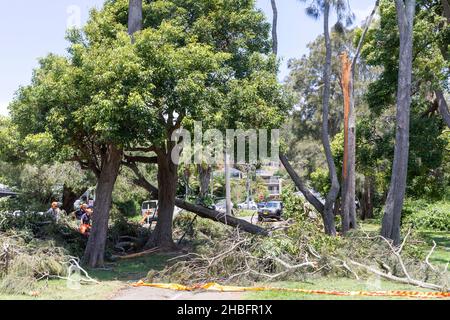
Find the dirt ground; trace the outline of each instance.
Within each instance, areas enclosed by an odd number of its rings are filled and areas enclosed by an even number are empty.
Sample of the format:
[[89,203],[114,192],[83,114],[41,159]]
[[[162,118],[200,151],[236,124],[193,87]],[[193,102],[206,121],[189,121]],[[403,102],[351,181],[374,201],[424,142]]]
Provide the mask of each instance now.
[[175,291],[171,290],[147,287],[128,287],[118,292],[111,300],[242,300],[242,293],[237,293],[205,292],[195,292]]

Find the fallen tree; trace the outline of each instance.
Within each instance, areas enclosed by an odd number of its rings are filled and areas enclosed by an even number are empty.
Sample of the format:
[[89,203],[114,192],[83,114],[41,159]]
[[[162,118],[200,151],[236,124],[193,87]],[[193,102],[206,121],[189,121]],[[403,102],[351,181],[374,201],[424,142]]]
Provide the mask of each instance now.
[[[238,228],[243,231],[253,234],[266,236],[270,233],[266,230],[245,220],[230,216],[208,208],[190,203],[176,198],[175,201],[175,205],[182,209],[193,213],[203,218],[209,219],[233,227]],[[141,187],[150,193],[154,198],[158,198],[159,190],[148,181],[140,171],[135,163],[126,162],[125,165],[131,169],[137,177],[133,180],[137,186]]]

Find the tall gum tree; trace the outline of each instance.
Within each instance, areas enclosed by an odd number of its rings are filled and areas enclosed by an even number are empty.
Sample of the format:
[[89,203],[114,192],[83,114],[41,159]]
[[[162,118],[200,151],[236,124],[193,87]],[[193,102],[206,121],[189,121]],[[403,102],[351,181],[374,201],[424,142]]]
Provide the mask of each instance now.
[[390,187],[386,203],[382,224],[381,235],[393,241],[396,245],[400,243],[400,223],[406,187],[408,163],[409,147],[410,114],[411,96],[412,68],[413,50],[413,29],[416,1],[414,0],[395,0],[397,14],[397,18],[400,37],[400,49],[398,78],[397,99],[396,136],[395,142],[394,159]]
[[330,143],[329,130],[329,125],[331,78],[332,44],[330,34],[330,24],[329,24],[331,9],[335,9],[337,14],[338,20],[334,29],[343,29],[343,24],[350,24],[353,16],[348,6],[348,2],[340,0],[329,0],[321,1],[317,0],[309,3],[306,11],[309,16],[316,18],[323,17],[323,25],[326,53],[323,70],[323,87],[322,102],[323,108],[321,137],[324,150],[329,171],[330,181],[331,186],[325,201],[323,217],[324,216],[325,232],[330,235],[336,235],[334,216],[334,210],[339,192],[340,188],[336,167],[333,157]]

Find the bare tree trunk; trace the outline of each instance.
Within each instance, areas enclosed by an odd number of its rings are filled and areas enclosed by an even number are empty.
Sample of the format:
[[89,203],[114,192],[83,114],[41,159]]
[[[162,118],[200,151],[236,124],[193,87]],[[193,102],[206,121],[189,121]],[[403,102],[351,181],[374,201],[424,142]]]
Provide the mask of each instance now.
[[199,177],[200,187],[200,197],[203,199],[207,197],[209,191],[210,181],[211,183],[212,168],[210,165],[204,164],[197,164],[197,169]]
[[232,215],[232,211],[231,192],[231,183],[230,178],[231,180],[230,173],[230,156],[226,151],[224,161],[225,169],[224,167],[225,173],[225,183],[226,203],[226,213],[227,217]]
[[332,56],[331,42],[329,28],[330,2],[325,1],[324,7],[324,31],[326,51],[326,59],[324,69],[323,111],[322,141],[328,165],[331,183],[331,188],[326,198],[324,212],[325,232],[329,235],[336,235],[336,234],[333,210],[340,188],[339,182],[337,176],[336,168],[332,154],[329,137],[329,130],[328,126],[329,116],[329,108],[331,84],[331,54]]
[[372,180],[373,178],[369,176],[364,177],[364,182],[361,200],[361,219],[364,220],[373,218],[373,184]]
[[446,18],[447,18],[447,22],[450,23],[450,5],[448,1],[449,0],[441,0],[441,1],[443,8],[443,13]]
[[409,151],[409,136],[411,95],[412,61],[413,37],[413,26],[415,11],[415,0],[396,0],[396,5],[400,37],[400,47],[399,70],[398,81],[397,106],[396,144],[395,144],[393,168],[390,187],[386,203],[382,225],[381,236],[392,240],[397,246],[400,242],[400,223],[406,187]]
[[439,112],[440,112],[446,125],[450,128],[450,113],[448,107],[448,105],[445,99],[443,92],[440,90],[436,90],[435,93],[438,103]]
[[351,229],[355,229],[359,226],[357,225],[356,204],[356,118],[356,114],[354,92],[354,82],[357,62],[366,36],[379,5],[379,0],[377,0],[373,9],[366,23],[365,28],[361,37],[353,59],[350,64],[347,53],[342,57],[343,67],[343,86],[345,109],[345,127],[344,131],[345,139],[344,155],[343,174],[342,199],[342,228],[344,233]]
[[349,125],[350,107],[351,83],[350,85],[351,77],[351,66],[347,52],[343,52],[340,56],[342,65],[342,73],[341,80],[344,104],[344,150],[342,172],[341,206],[342,228],[343,235],[350,230],[350,220],[349,213],[350,209],[348,203],[350,201],[349,178],[349,173],[350,167],[349,160]]
[[128,26],[128,31],[129,35],[133,36],[134,33],[141,30],[142,28],[142,22],[143,18],[142,9],[142,0],[129,0],[129,5]]
[[146,248],[158,247],[163,250],[171,250],[175,248],[172,231],[173,215],[175,207],[175,203],[177,184],[178,180],[177,165],[174,164],[171,158],[171,149],[168,153],[162,150],[157,150],[158,174],[157,174],[159,190],[158,197],[158,221],[154,231],[146,245]]
[[102,159],[102,168],[97,182],[96,199],[94,206],[93,225],[85,251],[83,259],[84,263],[88,264],[92,268],[104,265],[104,257],[107,235],[109,217],[112,201],[112,193],[119,171],[123,155],[121,150],[112,145],[109,145]]
[[273,13],[272,35],[272,39],[273,45],[272,50],[275,55],[277,55],[278,51],[278,37],[277,33],[278,17],[278,11],[277,7],[276,0],[271,0],[271,4]]

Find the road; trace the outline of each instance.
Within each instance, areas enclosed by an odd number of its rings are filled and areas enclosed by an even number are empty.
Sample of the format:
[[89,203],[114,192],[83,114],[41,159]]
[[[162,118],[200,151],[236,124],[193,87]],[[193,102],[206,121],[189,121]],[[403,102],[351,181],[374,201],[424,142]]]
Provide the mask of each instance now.
[[176,291],[171,290],[147,287],[130,287],[122,290],[117,293],[111,300],[242,300],[242,293],[238,293],[234,292],[228,293],[200,291],[198,292]]

